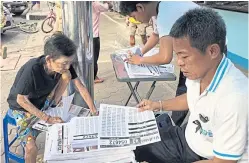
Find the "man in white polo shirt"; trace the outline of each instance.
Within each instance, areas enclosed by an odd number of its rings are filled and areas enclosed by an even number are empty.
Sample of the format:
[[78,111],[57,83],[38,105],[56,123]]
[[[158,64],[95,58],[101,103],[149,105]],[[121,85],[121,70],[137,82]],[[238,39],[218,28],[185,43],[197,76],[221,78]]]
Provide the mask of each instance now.
[[166,113],[162,118],[157,119],[162,141],[147,146],[137,147],[135,153],[137,161],[145,161],[155,163],[165,162],[174,163],[190,163],[194,162],[203,163],[225,163],[248,162],[247,154],[248,130],[248,80],[223,53],[225,49],[226,31],[226,27],[223,19],[217,13],[210,9],[198,8],[189,11],[179,18],[174,24],[169,34],[173,39],[173,49],[177,56],[177,62],[186,78],[187,93],[170,100],[155,102],[148,100],[143,100],[138,106],[141,111],[146,110],[151,110],[156,111],[160,110],[171,111],[180,111],[189,108],[190,116],[187,125],[181,128],[177,126],[172,125]]

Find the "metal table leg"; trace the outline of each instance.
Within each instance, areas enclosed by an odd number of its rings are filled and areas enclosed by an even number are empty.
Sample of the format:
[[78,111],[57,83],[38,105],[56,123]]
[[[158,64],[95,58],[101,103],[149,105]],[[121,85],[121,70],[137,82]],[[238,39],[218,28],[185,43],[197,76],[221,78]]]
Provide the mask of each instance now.
[[[125,104],[125,106],[127,106],[129,102],[132,95],[132,90]],[[137,82],[136,83],[134,87],[133,90],[137,90],[137,88],[140,82],[139,81]]]
[[131,92],[137,103],[139,103],[141,100],[140,96],[138,94],[136,89],[138,88],[136,86],[135,88],[136,84],[138,87],[139,82],[136,83],[134,87],[133,89],[131,82],[127,82],[127,84]]
[[153,81],[153,82],[146,96],[146,99],[149,99],[155,88],[156,81]]
[[[138,86],[140,82],[138,80],[134,86],[134,88],[131,83],[132,82],[127,82],[127,84],[131,92],[125,104],[125,106],[127,106],[130,100],[131,96],[133,96],[138,104],[141,100],[142,102],[142,100],[137,91]],[[147,91],[146,99],[149,99],[155,88],[156,81],[153,81],[153,82],[148,92]]]

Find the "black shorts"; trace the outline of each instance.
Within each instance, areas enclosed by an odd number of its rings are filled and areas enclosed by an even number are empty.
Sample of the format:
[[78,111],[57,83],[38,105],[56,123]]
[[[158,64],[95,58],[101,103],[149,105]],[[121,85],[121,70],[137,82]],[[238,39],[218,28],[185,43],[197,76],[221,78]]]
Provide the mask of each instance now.
[[161,141],[159,142],[143,146],[137,147],[135,151],[134,151],[136,159],[139,162],[146,161],[150,163],[190,163],[201,160],[205,159],[199,156],[191,150],[186,141],[185,136],[185,131],[186,125],[181,128],[181,127],[177,126],[173,126],[170,118],[167,114],[163,114],[158,117],[157,118],[157,122],[159,130],[161,137]]

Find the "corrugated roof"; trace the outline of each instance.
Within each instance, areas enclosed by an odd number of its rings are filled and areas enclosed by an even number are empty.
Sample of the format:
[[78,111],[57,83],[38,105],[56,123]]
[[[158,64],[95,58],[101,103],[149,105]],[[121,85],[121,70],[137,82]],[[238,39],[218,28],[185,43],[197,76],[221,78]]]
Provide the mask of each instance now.
[[196,3],[203,6],[207,6],[213,8],[226,10],[238,12],[248,13],[248,1],[193,1]]

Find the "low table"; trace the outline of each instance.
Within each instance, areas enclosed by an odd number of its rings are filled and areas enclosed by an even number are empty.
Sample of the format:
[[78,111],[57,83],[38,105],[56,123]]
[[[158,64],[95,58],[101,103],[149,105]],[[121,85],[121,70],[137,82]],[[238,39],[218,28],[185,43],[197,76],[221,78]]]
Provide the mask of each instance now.
[[[123,60],[120,56],[116,54],[112,54],[111,57],[112,62],[116,77],[119,82],[126,82],[131,92],[125,104],[125,106],[127,106],[132,96],[133,96],[138,104],[142,100],[137,90],[139,83],[145,81],[150,81],[152,82],[151,86],[148,91],[145,98],[148,99],[149,99],[154,90],[155,86],[157,81],[175,81],[176,79],[176,75],[172,73],[167,73],[167,72],[159,74],[161,75],[159,76],[137,76],[133,78],[130,78],[125,68]],[[131,83],[131,82],[135,82],[135,84],[133,87]]]

